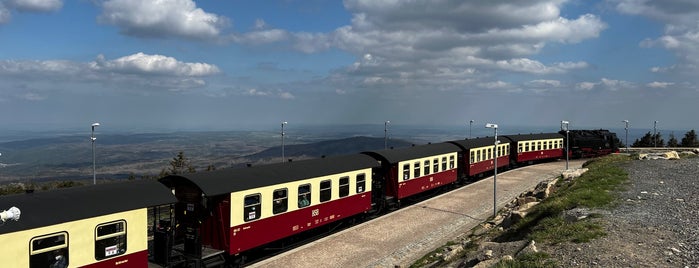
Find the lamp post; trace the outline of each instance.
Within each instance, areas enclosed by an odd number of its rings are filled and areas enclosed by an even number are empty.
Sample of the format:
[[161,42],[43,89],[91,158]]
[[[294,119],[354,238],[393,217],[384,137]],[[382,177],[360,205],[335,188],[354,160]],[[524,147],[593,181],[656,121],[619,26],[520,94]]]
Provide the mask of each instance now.
[[654,147],[657,147],[657,133],[656,135],[657,131],[656,130],[658,121],[656,121],[658,120],[654,121],[654,132],[653,139]]
[[629,120],[623,120],[622,122],[626,123],[625,124],[625,132],[626,136],[625,137],[626,150],[627,154],[629,152],[628,137],[628,132]]
[[566,172],[569,168],[569,122],[564,120],[562,121],[561,122],[561,130],[565,130],[566,134],[566,148],[565,152],[566,156]]
[[390,121],[385,121],[385,126],[384,130],[385,134],[384,141],[385,139],[385,144],[384,149],[388,149],[387,143],[388,137],[388,126],[390,123]]
[[93,185],[97,184],[96,183],[96,166],[95,147],[95,142],[96,138],[94,135],[94,133],[95,127],[100,126],[100,125],[101,124],[96,122],[91,125],[91,140],[92,144],[93,164]]
[[498,168],[497,159],[498,155],[497,151],[498,141],[497,133],[498,125],[496,124],[488,123],[484,126],[487,128],[493,128],[494,130],[494,166],[493,187],[493,216],[495,219],[497,212],[497,194],[496,196],[497,190],[497,166]]
[[472,125],[474,122],[474,120],[470,120],[469,123],[469,139],[473,138],[472,137],[471,131],[472,127]]
[[284,130],[284,126],[288,124],[289,123],[285,121],[281,123],[281,146],[282,162],[286,161],[285,160],[284,136],[285,134]]

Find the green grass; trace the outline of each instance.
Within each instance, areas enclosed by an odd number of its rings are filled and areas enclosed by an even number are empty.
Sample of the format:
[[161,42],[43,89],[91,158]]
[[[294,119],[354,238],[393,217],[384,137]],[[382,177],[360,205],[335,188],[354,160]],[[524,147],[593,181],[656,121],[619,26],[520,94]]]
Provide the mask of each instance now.
[[[526,239],[535,241],[539,244],[556,244],[566,242],[583,243],[605,235],[603,226],[595,218],[600,215],[591,214],[588,218],[574,222],[566,222],[561,215],[563,211],[581,207],[590,208],[609,208],[615,205],[618,192],[624,188],[628,179],[628,175],[619,165],[634,159],[620,154],[594,159],[584,165],[590,170],[580,177],[572,180],[560,180],[556,185],[555,193],[538,205],[532,208],[524,219],[502,233],[491,233],[487,236],[496,236],[492,240],[496,242],[505,242]],[[511,267],[516,268],[539,267],[558,267],[557,263],[546,253],[540,252],[521,255],[513,260],[500,262],[494,267]],[[414,263],[411,267],[422,267],[440,261],[434,257],[444,246]],[[464,253],[475,250],[478,244],[472,243],[471,248],[467,247]]]
[[560,216],[563,211],[579,207],[594,208],[602,208],[614,206],[617,191],[623,189],[629,175],[620,168],[619,164],[631,160],[628,156],[616,155],[595,159],[587,163],[588,171],[580,177],[569,182],[560,182],[556,193],[531,210],[523,220],[497,238],[496,241],[511,241],[526,238],[533,239],[538,242],[548,243],[575,242],[585,242],[603,235],[602,227],[588,220],[584,220],[573,223],[566,223]]

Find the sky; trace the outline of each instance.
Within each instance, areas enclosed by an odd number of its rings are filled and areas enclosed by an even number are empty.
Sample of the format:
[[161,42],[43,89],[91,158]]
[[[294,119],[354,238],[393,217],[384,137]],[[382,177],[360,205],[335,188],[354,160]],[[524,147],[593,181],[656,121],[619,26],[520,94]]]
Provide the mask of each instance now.
[[463,125],[474,119],[475,124],[523,125],[559,127],[561,119],[570,121],[570,127],[621,128],[628,119],[632,128],[652,129],[656,119],[659,129],[697,129],[699,121],[693,112],[699,97],[699,0],[437,0],[433,1],[359,0],[277,0],[261,1],[219,0],[198,1],[186,0],[0,0],[0,121],[5,129],[89,128],[92,122],[101,122],[100,129],[133,129],[210,130],[278,127],[284,120],[290,125],[382,124],[387,120],[400,125]]

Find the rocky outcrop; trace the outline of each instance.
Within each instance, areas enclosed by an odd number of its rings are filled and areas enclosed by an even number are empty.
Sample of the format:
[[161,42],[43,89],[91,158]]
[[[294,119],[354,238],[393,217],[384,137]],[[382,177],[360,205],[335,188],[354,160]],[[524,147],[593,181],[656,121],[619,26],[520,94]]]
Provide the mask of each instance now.
[[[442,261],[452,263],[448,267],[456,266],[461,267],[490,267],[504,260],[512,260],[514,256],[519,256],[538,252],[535,240],[524,240],[509,242],[491,242],[489,236],[489,232],[495,229],[501,231],[520,221],[525,218],[528,211],[555,192],[555,186],[559,178],[540,182],[535,188],[522,194],[509,203],[491,220],[483,223],[473,231],[468,238],[460,243],[446,247],[438,254]],[[573,221],[587,217],[594,212],[587,210],[572,210],[563,215]],[[578,177],[588,170],[586,168],[567,171],[560,177],[569,180]]]
[[660,159],[671,160],[675,160],[680,159],[680,158],[679,154],[675,151],[668,151],[670,152],[656,153],[645,153],[639,154],[639,159],[642,160],[655,160]]

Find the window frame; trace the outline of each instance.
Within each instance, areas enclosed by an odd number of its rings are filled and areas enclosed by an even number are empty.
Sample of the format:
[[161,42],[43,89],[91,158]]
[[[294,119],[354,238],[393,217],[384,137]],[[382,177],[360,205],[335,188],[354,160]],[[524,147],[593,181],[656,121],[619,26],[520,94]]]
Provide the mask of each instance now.
[[[273,190],[272,209],[273,214],[279,214],[288,211],[288,195],[289,193],[288,188],[281,188]],[[276,194],[280,192],[284,193],[278,197],[278,195]]]
[[363,193],[366,189],[366,173],[356,174],[356,193]]
[[[126,220],[123,219],[99,224],[95,227],[95,234],[94,238],[95,242],[95,249],[94,254],[96,260],[102,260],[107,259],[125,254],[127,251],[127,242],[128,237],[127,232],[127,224]],[[101,235],[99,233],[99,228],[115,224],[122,224],[121,231],[116,231],[112,233]],[[111,244],[115,242],[118,244],[123,244],[123,248],[116,248],[117,252],[107,256],[107,248],[116,246]],[[120,239],[114,239],[114,242],[99,242],[101,241],[119,237],[124,241],[117,241]],[[104,251],[104,256],[97,254]],[[106,246],[111,245],[113,246]]]
[[[328,179],[329,180],[324,180],[320,182],[319,189],[319,198],[321,203],[326,202],[332,200],[332,180]],[[325,186],[323,185],[326,184]]]
[[431,164],[429,159],[428,159],[424,161],[423,166],[423,173],[424,175],[428,175],[431,174]]
[[421,162],[419,161],[413,163],[413,174],[414,178],[417,178],[421,176]]
[[[260,219],[262,215],[262,195],[259,193],[255,193],[253,194],[249,194],[243,197],[243,218],[244,222],[248,222]],[[257,203],[248,204],[247,200],[250,198],[254,198],[257,197]],[[249,213],[254,212],[254,215]],[[253,215],[253,217],[249,216]]]
[[[348,176],[344,176],[339,178],[339,184],[338,193],[340,198],[344,197],[349,196],[350,192],[350,186],[349,188],[350,182],[350,177]],[[347,181],[343,183],[343,180],[345,180]]]
[[[66,265],[69,265],[70,258],[69,257],[69,240],[70,238],[68,232],[63,231],[52,233],[33,237],[29,241],[29,268],[38,267],[45,267],[48,263],[48,266],[52,264],[45,261],[47,260],[55,260],[56,252],[60,251],[63,255],[66,261]],[[37,249],[35,248],[40,240],[48,239],[62,237],[62,243],[53,242],[49,242],[51,245]],[[36,264],[36,260],[41,261]]]
[[[299,185],[297,189],[297,198],[298,208],[302,208],[310,206],[312,202],[311,203],[312,193],[312,187],[310,183],[306,183],[306,184]],[[302,204],[301,199],[302,195],[305,198],[308,203],[306,204]],[[307,187],[307,191],[302,193],[300,189],[305,188]]]

